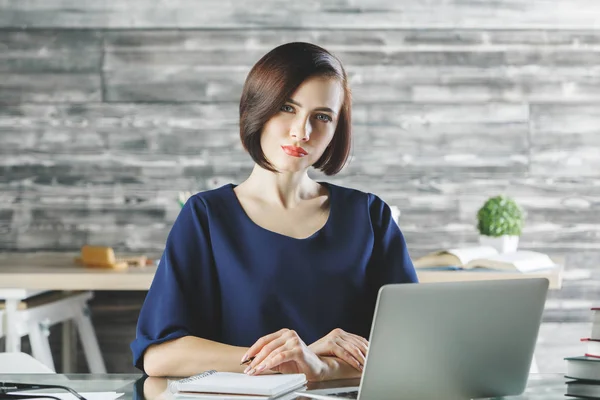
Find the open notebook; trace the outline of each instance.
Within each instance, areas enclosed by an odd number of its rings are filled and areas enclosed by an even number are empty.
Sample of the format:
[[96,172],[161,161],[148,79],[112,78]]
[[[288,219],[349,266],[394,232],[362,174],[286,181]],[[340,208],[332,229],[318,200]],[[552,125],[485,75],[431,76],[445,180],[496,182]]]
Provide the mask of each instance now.
[[205,394],[209,397],[217,396],[221,399],[225,394],[227,398],[236,398],[235,394],[242,398],[247,399],[251,398],[264,399],[273,398],[303,387],[307,382],[305,374],[282,374],[250,376],[242,373],[222,372],[212,370],[191,377],[175,381],[169,382],[169,391],[179,395],[187,393],[194,394],[196,399],[198,394]]

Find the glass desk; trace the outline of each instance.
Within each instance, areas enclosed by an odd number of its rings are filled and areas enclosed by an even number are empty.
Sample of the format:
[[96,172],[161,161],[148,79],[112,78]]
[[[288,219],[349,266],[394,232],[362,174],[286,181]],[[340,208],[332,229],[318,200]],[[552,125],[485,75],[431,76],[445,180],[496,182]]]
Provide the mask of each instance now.
[[[67,386],[79,392],[114,392],[125,393],[118,399],[129,400],[165,400],[170,397],[164,395],[168,380],[164,378],[151,378],[138,374],[39,374],[35,375],[15,374],[0,374],[0,381],[9,381],[27,383],[50,384],[57,384]],[[565,378],[560,374],[531,374],[529,380],[527,389],[523,395],[507,397],[503,399],[518,400],[564,400],[566,391]],[[309,389],[342,386],[357,386],[360,381],[356,380],[333,381],[309,384]],[[307,399],[300,395],[297,399]]]

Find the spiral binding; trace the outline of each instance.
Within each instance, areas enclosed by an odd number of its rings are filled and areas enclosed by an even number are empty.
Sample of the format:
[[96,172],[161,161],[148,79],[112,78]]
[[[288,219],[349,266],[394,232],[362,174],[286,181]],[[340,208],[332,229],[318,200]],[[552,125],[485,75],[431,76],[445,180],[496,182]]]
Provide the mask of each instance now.
[[179,390],[178,388],[180,383],[186,383],[193,382],[206,377],[214,374],[218,372],[215,370],[209,370],[200,374],[191,376],[180,380],[174,381],[169,384],[169,388],[171,392],[175,393]]
[[214,374],[218,372],[215,370],[210,370],[200,374],[189,377],[178,381],[180,383],[185,383],[192,382],[197,380]]

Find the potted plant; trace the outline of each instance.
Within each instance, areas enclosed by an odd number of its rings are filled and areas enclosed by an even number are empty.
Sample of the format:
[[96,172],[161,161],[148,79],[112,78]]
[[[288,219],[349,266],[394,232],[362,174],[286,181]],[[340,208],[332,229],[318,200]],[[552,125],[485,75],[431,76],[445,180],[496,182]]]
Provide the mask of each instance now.
[[524,219],[524,212],[512,198],[503,195],[499,195],[488,199],[481,208],[477,211],[477,218],[478,222],[477,227],[480,234],[479,240],[481,245],[492,246],[502,253],[516,251],[521,233]]

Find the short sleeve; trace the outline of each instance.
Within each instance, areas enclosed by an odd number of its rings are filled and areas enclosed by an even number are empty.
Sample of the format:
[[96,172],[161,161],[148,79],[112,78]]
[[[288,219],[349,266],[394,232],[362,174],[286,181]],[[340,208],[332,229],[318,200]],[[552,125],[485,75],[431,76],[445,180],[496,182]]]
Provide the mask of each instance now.
[[378,273],[378,281],[380,285],[395,283],[418,283],[417,275],[410,257],[404,237],[398,225],[392,216],[392,212],[389,206],[376,195],[369,194],[369,211],[374,233],[374,255]]
[[165,248],[152,283],[141,309],[137,324],[135,340],[131,343],[134,365],[143,371],[143,356],[146,349],[153,344],[158,344],[186,336],[197,336],[213,340],[217,335],[219,312],[216,278],[211,248],[206,205],[196,195],[186,202],[176,220],[168,236]]

